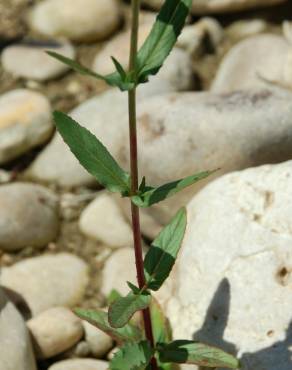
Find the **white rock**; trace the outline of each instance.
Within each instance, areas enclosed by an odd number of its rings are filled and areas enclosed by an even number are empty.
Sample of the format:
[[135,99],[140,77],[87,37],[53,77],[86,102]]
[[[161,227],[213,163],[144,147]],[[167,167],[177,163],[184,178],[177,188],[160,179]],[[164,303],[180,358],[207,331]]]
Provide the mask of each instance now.
[[43,81],[58,77],[68,70],[69,67],[46,54],[47,50],[53,51],[72,59],[75,57],[75,51],[73,46],[69,43],[59,42],[30,42],[12,45],[5,48],[1,56],[2,65],[5,70],[15,76],[34,80]]
[[10,91],[0,96],[0,165],[15,158],[30,149],[46,141],[50,136],[53,130],[53,126],[51,120],[51,116],[50,105],[48,99],[39,93],[23,89],[19,89]]
[[[284,2],[288,0],[193,0],[193,4],[192,9],[193,14],[223,13],[227,12],[238,11],[259,7],[263,7],[278,4]],[[143,0],[144,3],[154,8],[154,9],[158,9],[163,4],[164,0]]]
[[174,338],[193,338],[224,347],[232,351],[238,349],[239,357],[243,356],[243,369],[287,370],[291,369],[291,355],[292,311],[292,248],[292,208],[290,200],[292,195],[292,160],[278,165],[267,165],[229,174],[212,183],[194,197],[187,207],[188,223],[181,254],[172,277],[173,285],[166,302],[168,316],[174,329]]
[[[117,59],[124,69],[128,68],[130,48],[130,42],[129,44],[130,36],[130,31],[124,31],[115,36],[105,44],[105,45],[97,54],[93,62],[92,68],[98,73],[103,74],[107,74],[112,72],[114,68],[111,58],[112,55]],[[139,27],[138,47],[140,48],[144,42],[150,31],[152,26],[151,22],[147,22]]]
[[35,351],[38,358],[49,358],[61,353],[68,349],[78,342],[83,337],[83,327],[80,319],[72,313],[72,311],[64,307],[54,307],[29,320],[27,324],[33,338],[35,346]]
[[241,20],[233,22],[227,29],[227,33],[231,36],[229,37],[238,38],[243,38],[250,37],[263,32],[267,30],[268,26],[268,24],[265,20],[261,19],[250,19],[246,20]]
[[34,6],[29,17],[29,23],[32,29],[45,35],[55,37],[63,36],[75,41],[91,41],[103,39],[114,33],[120,22],[120,9],[116,0],[74,0],[74,7],[71,0],[46,0]]
[[109,365],[108,362],[100,360],[88,359],[74,359],[70,360],[66,360],[58,362],[49,367],[48,370],[108,370]]
[[284,37],[272,34],[262,34],[244,40],[235,45],[227,54],[224,58],[219,68],[216,76],[211,88],[212,92],[230,92],[236,90],[253,88],[267,86],[271,83],[284,86],[292,90],[292,46]]
[[88,344],[89,344],[90,350],[92,355],[97,358],[101,358],[105,356],[111,349],[113,346],[113,341],[110,336],[109,336],[103,332],[87,322],[83,321],[84,328],[85,332],[85,339]]
[[108,296],[113,289],[118,291],[120,294],[125,295],[130,291],[127,285],[127,280],[135,284],[136,280],[136,273],[134,252],[134,248],[122,248],[122,249],[115,251],[107,260],[102,271],[102,279],[101,292],[104,296]]
[[204,17],[194,24],[185,26],[182,31],[181,35],[179,37],[176,45],[184,49],[193,55],[198,55],[203,52],[204,44],[207,38],[208,41],[215,50],[222,40],[224,36],[224,31],[221,25],[216,19],[208,17]]
[[7,298],[0,287],[0,366],[1,370],[36,370],[36,365],[32,349],[31,340],[23,319],[18,311],[12,303]]
[[[190,56],[181,50],[174,48],[157,76],[150,78],[153,79],[157,79],[158,81],[165,80],[171,83],[175,90],[186,90],[191,89],[193,82],[193,74],[191,60]],[[130,31],[120,33],[110,41],[105,46],[96,56],[93,62],[93,70],[98,73],[103,74],[108,74],[112,72],[114,68],[110,57],[113,56],[120,62],[124,69],[128,69],[130,46],[129,42],[130,36]],[[139,36],[139,48],[143,44],[151,29],[152,24],[146,23],[140,27]]]
[[56,255],[46,255],[30,258],[17,263],[11,267],[3,268],[0,281],[2,285],[20,294],[26,301],[32,312],[33,316],[53,307],[60,306],[72,307],[80,303],[82,299],[89,280],[88,273],[88,267],[84,261],[73,255],[66,253],[60,253]]
[[[121,122],[121,118],[127,117],[127,96],[117,90],[112,89],[83,103],[70,113],[72,117],[95,134],[107,147],[114,157],[118,158],[122,141],[121,137],[127,133],[128,125]],[[33,179],[40,181],[54,182],[64,186],[76,186],[89,184],[95,182],[92,178],[81,166],[64,143],[59,134],[57,132],[55,137],[33,163],[29,169],[27,175]],[[143,85],[138,90],[138,100],[140,101],[149,96],[154,96],[174,90],[168,82],[154,79],[148,84]]]
[[87,236],[97,240],[111,247],[123,247],[132,245],[133,241],[132,233],[130,225],[125,219],[120,209],[113,196],[106,193],[102,193],[91,203],[88,205],[82,213],[79,222],[80,230]]
[[7,251],[13,251],[27,246],[40,247],[45,245],[55,239],[59,228],[58,209],[58,199],[51,191],[39,185],[24,183],[14,183],[0,186],[0,207],[2,210],[0,221],[0,249]]

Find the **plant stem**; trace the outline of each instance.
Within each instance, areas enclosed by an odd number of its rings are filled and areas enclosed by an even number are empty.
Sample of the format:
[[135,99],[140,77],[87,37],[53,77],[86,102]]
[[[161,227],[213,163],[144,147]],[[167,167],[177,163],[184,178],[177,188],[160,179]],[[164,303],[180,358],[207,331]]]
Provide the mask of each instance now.
[[[128,92],[129,125],[130,151],[131,173],[131,193],[136,195],[138,188],[138,157],[137,134],[136,111],[136,88],[134,88]],[[132,223],[134,244],[136,269],[137,273],[137,279],[140,290],[145,286],[145,280],[143,263],[142,242],[141,238],[140,219],[139,208],[131,202]],[[130,50],[129,71],[134,71],[135,69],[138,39],[139,20],[140,0],[132,0],[131,4],[132,8],[131,46]],[[154,341],[151,318],[149,307],[142,311],[146,338],[151,344],[154,349]],[[156,359],[153,357],[151,360],[151,370],[158,370]]]

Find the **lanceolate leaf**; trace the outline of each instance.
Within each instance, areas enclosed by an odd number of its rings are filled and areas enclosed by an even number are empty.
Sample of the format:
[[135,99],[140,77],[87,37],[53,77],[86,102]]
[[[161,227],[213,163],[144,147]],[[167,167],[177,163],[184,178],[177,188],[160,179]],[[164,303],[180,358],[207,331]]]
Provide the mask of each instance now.
[[143,341],[139,343],[130,343],[126,344],[117,352],[113,358],[110,363],[110,370],[144,370],[150,362],[153,355],[153,351],[148,341]]
[[226,368],[237,369],[240,365],[238,360],[233,356],[221,350],[211,346],[196,342],[185,340],[178,340],[166,345],[161,345],[158,350],[159,351],[160,359],[163,362],[183,363],[190,364],[195,364],[199,366],[215,368]]
[[159,13],[155,23],[149,35],[139,51],[137,55],[137,74],[139,82],[146,82],[148,75],[155,75],[158,71],[174,46],[179,35],[184,25],[192,3],[192,0],[166,0]]
[[59,112],[54,112],[54,118],[57,129],[72,152],[84,168],[97,179],[99,183],[106,187],[109,190],[113,192],[118,192],[123,195],[127,195],[130,189],[130,176],[121,168],[102,143],[89,131],[80,125],[66,114]]
[[121,298],[117,299],[109,308],[109,321],[110,325],[114,328],[120,328],[126,325],[129,321],[136,311],[142,310],[148,307],[151,301],[151,296],[148,294],[137,294],[129,293],[128,296]]
[[175,181],[168,183],[156,188],[150,187],[146,187],[144,184],[144,191],[140,191],[140,194],[132,197],[133,203],[140,207],[149,207],[170,197],[183,190],[187,187],[192,185],[199,181],[204,179],[215,172],[213,171],[205,171],[185,178],[180,180]]
[[51,51],[47,51],[47,54],[65,64],[77,72],[83,75],[87,75],[95,78],[101,80],[105,81],[108,85],[119,87],[122,91],[129,90],[135,85],[129,81],[128,83],[124,77],[123,79],[119,72],[114,72],[110,74],[104,76],[99,74],[80,64],[76,61],[66,57],[62,55]]
[[77,316],[93,325],[104,332],[110,336],[119,343],[135,341],[141,340],[143,336],[141,330],[137,327],[130,323],[129,323],[122,328],[116,329],[111,327],[108,321],[108,314],[101,310],[92,310],[76,309],[74,311]]
[[174,264],[182,242],[185,232],[187,222],[186,209],[182,208],[171,221],[160,233],[156,239],[155,239],[146,255],[144,262],[144,270],[147,288],[153,290],[158,290],[169,275]]

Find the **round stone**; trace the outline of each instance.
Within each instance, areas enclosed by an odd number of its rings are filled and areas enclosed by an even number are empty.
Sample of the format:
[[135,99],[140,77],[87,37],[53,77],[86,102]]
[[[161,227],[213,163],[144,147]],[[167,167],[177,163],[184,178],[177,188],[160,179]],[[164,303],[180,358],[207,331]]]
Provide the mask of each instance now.
[[112,34],[119,25],[120,21],[120,9],[117,0],[74,0],[74,7],[71,0],[45,0],[35,5],[29,17],[29,23],[32,29],[45,35],[53,37],[57,37],[62,36],[75,41],[91,41],[100,40]]
[[2,210],[0,221],[0,249],[7,251],[12,251],[20,249],[27,246],[38,247],[44,246],[55,239],[57,235],[59,227],[58,206],[58,198],[49,190],[39,185],[24,183],[14,183],[0,186],[0,206]]
[[82,232],[89,237],[97,240],[111,247],[123,247],[132,245],[133,241],[131,227],[124,217],[120,208],[113,197],[106,193],[102,193],[93,202],[88,205],[82,213],[80,218],[79,225]]
[[84,320],[83,324],[85,332],[85,339],[89,346],[91,354],[95,357],[98,358],[102,358],[110,351],[113,346],[113,341],[110,336],[106,334],[102,331],[85,321]]
[[9,161],[24,153],[28,150],[46,141],[50,136],[53,131],[53,125],[51,119],[51,110],[49,100],[39,93],[24,89],[16,89],[8,92],[0,96],[0,165]]
[[83,327],[80,319],[71,312],[68,308],[62,307],[54,307],[42,313],[28,321],[27,324],[34,341],[35,347],[35,352],[38,358],[49,358],[59,354],[70,348],[78,342],[83,337]]
[[47,55],[46,51],[49,50],[60,54],[72,59],[75,57],[75,52],[74,48],[71,44],[56,41],[48,42],[40,42],[32,41],[28,42],[9,46],[5,48],[1,56],[2,65],[5,70],[14,76],[33,80],[44,81],[58,77],[65,73],[69,68],[68,66]]
[[134,254],[134,248],[123,248],[116,251],[108,258],[102,271],[102,280],[101,291],[106,298],[113,290],[117,290],[120,294],[124,295],[129,292],[127,281],[135,283],[136,279],[135,259]]
[[82,300],[89,280],[87,264],[82,260],[74,255],[66,253],[60,253],[55,255],[44,255],[23,260],[10,267],[3,268],[1,276],[1,284],[6,287],[20,294],[25,300],[34,316],[50,308],[58,306],[73,307],[79,304]]

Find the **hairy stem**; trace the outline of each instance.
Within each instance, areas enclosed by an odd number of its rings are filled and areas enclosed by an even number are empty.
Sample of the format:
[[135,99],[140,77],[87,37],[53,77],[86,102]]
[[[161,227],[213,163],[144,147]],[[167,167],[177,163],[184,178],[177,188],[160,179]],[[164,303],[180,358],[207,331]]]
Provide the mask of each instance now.
[[[137,135],[136,112],[136,88],[129,91],[128,96],[129,120],[130,153],[131,171],[131,193],[136,195],[138,188],[138,158]],[[145,280],[143,264],[142,242],[141,238],[140,221],[139,208],[131,202],[132,222],[134,244],[137,279],[140,290],[145,286]],[[140,0],[132,0],[132,16],[131,39],[131,44],[129,66],[129,71],[134,71],[135,69],[138,39],[139,18]],[[149,307],[142,311],[146,338],[154,348],[154,340],[151,319]],[[151,361],[151,370],[159,370],[154,356]]]

